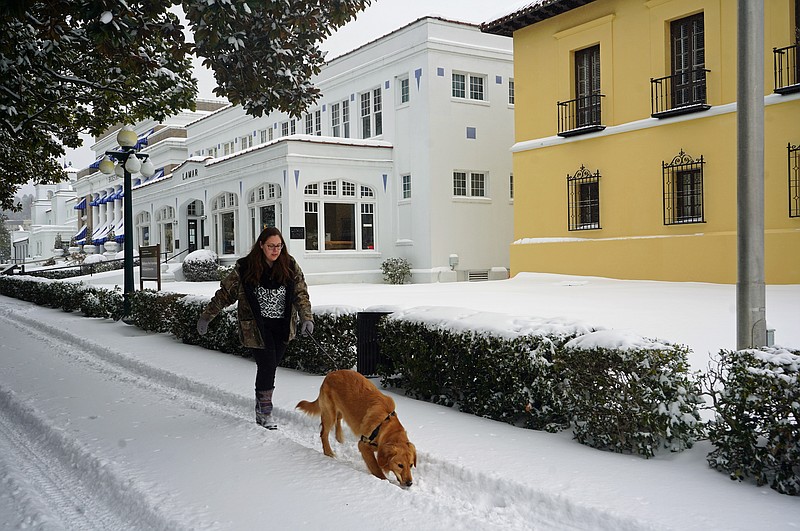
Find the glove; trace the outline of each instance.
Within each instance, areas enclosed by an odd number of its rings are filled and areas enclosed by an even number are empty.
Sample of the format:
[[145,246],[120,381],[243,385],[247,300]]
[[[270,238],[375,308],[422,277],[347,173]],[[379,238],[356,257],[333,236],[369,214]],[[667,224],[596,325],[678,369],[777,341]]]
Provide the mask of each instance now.
[[310,336],[313,334],[314,325],[313,321],[307,320],[302,322],[301,327],[301,335],[305,335]]
[[206,334],[208,330],[210,319],[201,316],[197,322],[197,330],[198,334],[202,336]]

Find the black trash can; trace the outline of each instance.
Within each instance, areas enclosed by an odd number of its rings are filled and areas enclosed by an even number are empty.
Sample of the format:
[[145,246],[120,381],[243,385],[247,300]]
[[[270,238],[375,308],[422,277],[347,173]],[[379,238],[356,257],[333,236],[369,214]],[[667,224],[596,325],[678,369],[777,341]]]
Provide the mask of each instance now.
[[382,361],[380,354],[380,346],[378,340],[377,327],[381,318],[393,312],[379,311],[357,312],[356,319],[357,351],[357,371],[365,376],[376,376],[378,364]]

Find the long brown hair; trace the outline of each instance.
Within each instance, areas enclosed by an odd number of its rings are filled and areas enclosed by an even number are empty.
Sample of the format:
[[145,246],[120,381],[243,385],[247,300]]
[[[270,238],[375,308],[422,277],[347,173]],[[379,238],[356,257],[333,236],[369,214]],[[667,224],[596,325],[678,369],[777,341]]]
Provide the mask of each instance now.
[[281,240],[282,246],[281,252],[273,264],[272,269],[272,275],[273,279],[281,284],[285,284],[291,279],[290,262],[290,256],[284,239],[280,231],[274,227],[268,227],[263,230],[258,237],[249,252],[244,259],[246,267],[243,273],[243,281],[249,284],[256,285],[260,284],[262,274],[267,266],[267,262],[261,246],[266,240],[273,236],[279,236]]

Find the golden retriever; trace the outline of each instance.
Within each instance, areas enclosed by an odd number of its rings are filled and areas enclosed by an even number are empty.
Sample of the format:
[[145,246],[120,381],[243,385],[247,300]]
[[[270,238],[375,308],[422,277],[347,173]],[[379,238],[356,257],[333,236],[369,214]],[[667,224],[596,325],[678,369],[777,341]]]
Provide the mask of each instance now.
[[338,370],[328,374],[323,381],[318,398],[314,402],[300,401],[296,407],[307,414],[321,417],[321,438],[324,454],[335,458],[328,439],[331,428],[336,425],[335,437],[340,444],[344,441],[341,422],[342,418],[359,438],[358,448],[370,472],[380,479],[386,479],[384,472],[393,472],[401,486],[411,486],[413,482],[411,467],[416,465],[416,448],[408,439],[407,434],[395,413],[395,404],[392,398],[384,394],[369,380],[359,373],[351,370]]

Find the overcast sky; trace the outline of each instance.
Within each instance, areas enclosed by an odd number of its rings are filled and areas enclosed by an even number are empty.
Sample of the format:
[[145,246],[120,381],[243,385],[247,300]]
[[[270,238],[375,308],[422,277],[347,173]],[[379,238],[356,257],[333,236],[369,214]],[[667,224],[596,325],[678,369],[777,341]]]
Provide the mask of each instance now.
[[[335,33],[323,43],[322,48],[327,51],[329,60],[341,55],[391,32],[419,18],[430,15],[472,23],[480,23],[498,18],[510,13],[523,6],[530,4],[531,0],[423,0],[373,0],[372,5],[358,15],[356,19]],[[63,161],[79,169],[86,167],[94,161],[94,154],[91,149],[92,139],[87,136],[84,140],[84,147],[77,150],[69,150]],[[212,73],[201,66],[198,59],[195,70],[199,83],[199,98],[216,98],[212,93],[215,84]]]

